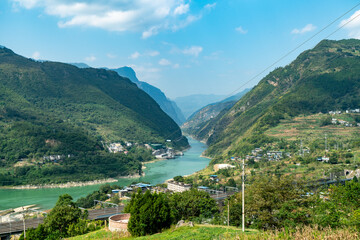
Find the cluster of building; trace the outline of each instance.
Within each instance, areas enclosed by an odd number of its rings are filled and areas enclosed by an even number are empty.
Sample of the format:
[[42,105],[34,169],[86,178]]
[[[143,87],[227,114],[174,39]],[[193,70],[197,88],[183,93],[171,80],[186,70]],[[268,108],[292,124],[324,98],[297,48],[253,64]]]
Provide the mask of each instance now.
[[111,143],[107,145],[107,150],[108,148],[109,152],[113,153],[117,153],[122,152],[126,154],[128,153],[127,148],[132,147],[133,145],[133,143],[129,142],[125,142],[125,144],[124,145],[120,143]]
[[154,158],[161,159],[173,159],[176,157],[174,156],[182,155],[182,152],[176,153],[174,149],[170,148],[167,147],[162,144],[145,144],[145,147],[152,150],[152,155],[156,157]]
[[73,156],[74,155],[68,154],[67,156],[63,155],[55,155],[43,156],[43,160],[46,161],[57,162],[65,158],[65,157],[69,158]]
[[120,198],[125,198],[130,195],[134,192],[138,191],[139,187],[143,192],[147,190],[152,190],[152,186],[153,187],[151,184],[143,183],[138,183],[136,184],[132,184],[123,188],[124,189],[116,189],[112,190],[112,193],[110,197],[116,195],[116,194],[119,195]]
[[175,157],[175,150],[171,148],[161,148],[163,149],[158,149],[153,151],[152,154],[152,155],[156,157],[154,158],[161,159],[174,159]]
[[325,156],[323,157],[317,157],[317,161],[322,162],[327,162],[331,159],[329,157]]
[[247,160],[252,159],[256,162],[260,161],[262,159],[266,159],[269,161],[277,161],[283,158],[284,156],[291,157],[290,153],[288,153],[281,151],[267,151],[265,155],[263,149],[259,148],[254,148],[256,149],[252,150],[251,155],[247,155],[246,158]]
[[[193,187],[191,186],[193,185],[175,181],[171,180],[173,181],[168,181],[167,185],[167,189],[172,192],[184,192],[189,190]],[[200,186],[196,188],[198,189],[196,190],[208,192],[210,194],[218,194],[223,193],[223,191],[215,190],[205,186]],[[217,179],[217,176],[215,175],[211,175],[210,178]]]
[[[152,143],[154,144],[144,144],[144,147],[150,150],[152,150],[152,154],[155,158],[160,159],[172,159],[176,157],[176,156],[180,156],[184,154],[181,152],[175,152],[175,150],[167,147],[162,144]],[[126,154],[128,153],[128,149],[134,145],[139,145],[136,143],[134,144],[130,142],[125,142],[124,144],[120,143],[111,143],[106,145],[106,147],[110,153],[119,153],[121,152]]]
[[[347,127],[351,127],[355,126],[353,124],[346,121],[340,119],[332,118],[331,122],[333,123],[331,124],[338,124],[343,125]],[[356,126],[360,126],[360,123],[356,123]]]
[[187,184],[182,182],[170,181],[168,181],[167,184],[167,189],[174,192],[183,192],[191,189],[192,185],[191,184]]
[[[360,109],[348,109],[350,110],[345,110],[345,113],[360,113]],[[337,111],[331,111],[327,112],[331,115],[340,114],[344,113],[341,111],[335,110]]]

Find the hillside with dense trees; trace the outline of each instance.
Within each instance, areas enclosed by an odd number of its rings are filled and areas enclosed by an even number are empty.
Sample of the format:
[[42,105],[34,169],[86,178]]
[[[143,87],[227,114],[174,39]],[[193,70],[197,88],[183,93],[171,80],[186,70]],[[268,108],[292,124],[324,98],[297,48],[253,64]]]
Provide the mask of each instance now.
[[[128,79],[121,77],[115,72],[102,69],[85,68],[81,69],[69,64],[54,62],[39,62],[19,56],[9,49],[2,47],[0,51],[0,164],[2,168],[0,172],[0,185],[8,185],[30,183],[36,184],[50,179],[56,182],[75,180],[87,180],[110,177],[138,172],[140,163],[131,153],[128,155],[110,154],[105,151],[102,142],[127,141],[135,143],[164,143],[171,139],[171,146],[179,149],[188,147],[187,139],[183,137],[180,128],[168,115],[164,113],[155,101]],[[46,162],[44,156],[61,155],[61,161]]]
[[326,113],[333,110],[343,110],[360,108],[360,41],[353,39],[340,41],[323,40],[315,47],[302,53],[289,65],[275,69],[265,77],[248,93],[237,102],[234,106],[221,116],[210,121],[193,133],[196,138],[206,141],[210,146],[206,154],[210,156],[221,155],[241,155],[246,154],[252,149],[266,142],[269,138],[263,134],[269,128],[277,125],[281,119],[295,117],[301,114],[312,114],[321,112]]

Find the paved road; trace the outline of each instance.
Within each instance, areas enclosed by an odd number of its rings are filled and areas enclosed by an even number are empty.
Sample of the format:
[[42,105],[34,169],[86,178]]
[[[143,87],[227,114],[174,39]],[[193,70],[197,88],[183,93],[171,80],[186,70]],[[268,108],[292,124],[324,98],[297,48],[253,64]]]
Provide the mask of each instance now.
[[[106,219],[110,216],[122,212],[124,207],[122,206],[117,207],[119,208],[107,208],[94,210],[90,210],[89,212],[88,219],[93,220]],[[23,221],[19,221],[14,221],[0,224],[0,236],[9,235],[7,234],[15,233],[19,233],[23,231],[24,227],[23,225]],[[35,218],[33,219],[26,219],[25,221],[25,225],[26,229],[35,228],[41,223],[43,223],[43,218]]]

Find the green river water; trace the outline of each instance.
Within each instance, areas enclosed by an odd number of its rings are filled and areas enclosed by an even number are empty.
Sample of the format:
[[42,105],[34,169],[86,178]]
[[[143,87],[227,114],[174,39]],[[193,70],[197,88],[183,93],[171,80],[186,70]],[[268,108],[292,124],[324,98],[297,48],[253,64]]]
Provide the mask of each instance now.
[[[210,159],[200,157],[201,153],[206,149],[206,145],[188,137],[191,147],[188,151],[184,152],[184,156],[178,157],[174,159],[159,161],[152,163],[146,164],[146,169],[144,169],[145,176],[140,178],[134,179],[124,178],[110,184],[116,184],[122,186],[128,185],[134,181],[144,181],[149,182],[152,184],[156,184],[161,183],[168,179],[173,178],[174,176],[191,174],[204,168],[208,165]],[[55,204],[59,195],[67,193],[71,195],[75,200],[86,195],[99,188],[99,185],[67,188],[42,189],[22,190],[0,189],[0,210],[19,207],[21,206],[35,204],[43,210],[52,208]]]

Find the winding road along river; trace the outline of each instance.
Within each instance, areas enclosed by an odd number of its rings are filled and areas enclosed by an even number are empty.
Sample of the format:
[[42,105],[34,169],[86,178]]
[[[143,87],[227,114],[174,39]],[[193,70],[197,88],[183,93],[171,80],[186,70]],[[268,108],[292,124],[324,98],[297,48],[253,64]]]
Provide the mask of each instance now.
[[[128,185],[134,181],[144,181],[149,182],[152,184],[156,184],[161,183],[168,179],[173,178],[174,176],[191,174],[204,168],[208,165],[210,159],[200,157],[201,153],[206,149],[206,145],[188,137],[191,147],[188,151],[184,152],[184,156],[178,157],[174,159],[159,161],[152,163],[146,164],[145,176],[137,179],[132,178],[132,179],[125,178],[121,179],[117,182],[110,184],[116,184],[122,186]],[[75,200],[86,195],[99,188],[99,185],[67,188],[42,189],[22,190],[0,189],[0,210],[19,207],[26,205],[37,204],[42,210],[52,208],[55,204],[59,195],[67,193],[71,195]]]

